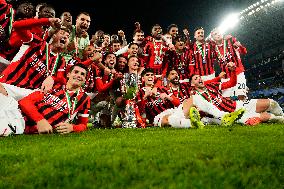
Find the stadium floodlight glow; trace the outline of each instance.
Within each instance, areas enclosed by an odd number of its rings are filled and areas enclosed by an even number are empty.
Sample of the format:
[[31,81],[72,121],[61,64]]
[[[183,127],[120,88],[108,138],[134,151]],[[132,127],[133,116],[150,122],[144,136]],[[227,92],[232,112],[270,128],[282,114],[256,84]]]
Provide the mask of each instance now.
[[238,24],[239,20],[239,13],[233,13],[229,15],[228,16],[223,22],[222,22],[220,26],[218,26],[219,31],[223,34],[228,30],[234,27]]
[[[274,7],[274,4],[277,3],[283,3],[284,1],[284,0],[259,0],[259,1],[247,7],[238,13],[231,14],[217,27],[222,34],[223,34],[230,29],[231,29],[237,25],[239,21],[243,21],[246,17],[246,21],[251,15],[253,15],[256,13],[261,13],[262,9],[267,8]],[[208,36],[207,39],[209,38]]]

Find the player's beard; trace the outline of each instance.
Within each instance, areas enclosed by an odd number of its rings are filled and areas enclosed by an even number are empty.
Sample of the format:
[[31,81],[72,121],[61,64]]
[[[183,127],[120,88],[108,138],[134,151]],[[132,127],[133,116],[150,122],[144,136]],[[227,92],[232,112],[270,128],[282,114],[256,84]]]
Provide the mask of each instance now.
[[179,77],[176,77],[172,79],[171,78],[170,83],[171,83],[175,85],[179,85]]

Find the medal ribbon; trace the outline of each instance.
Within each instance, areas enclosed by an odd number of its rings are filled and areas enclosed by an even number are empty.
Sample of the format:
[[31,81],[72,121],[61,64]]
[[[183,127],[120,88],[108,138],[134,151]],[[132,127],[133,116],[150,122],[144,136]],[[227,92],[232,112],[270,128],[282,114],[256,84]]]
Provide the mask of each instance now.
[[226,47],[227,45],[225,40],[223,40],[223,45],[224,43],[223,49],[224,47],[223,52],[223,56],[219,50],[218,46],[216,44],[216,50],[218,54],[219,59],[224,61],[225,63],[226,57]]
[[13,22],[14,20],[14,9],[12,8],[10,8],[10,14],[9,27],[9,37],[11,35]]
[[202,50],[202,46],[199,44],[197,44],[197,46],[202,57],[203,61],[203,64],[205,62],[206,64],[206,43],[204,43],[204,47]]
[[79,92],[79,90],[76,91],[76,96],[72,102],[71,99],[71,98],[68,92],[66,91],[65,93],[67,101],[68,111],[68,118],[70,122],[71,120],[71,118],[74,113],[76,107],[78,102],[78,99],[77,99]]
[[51,74],[49,70],[50,68],[49,69],[50,65],[49,48],[49,44],[47,43],[46,43],[46,68],[47,66],[46,71],[48,76],[49,75],[51,76],[55,74],[56,70],[57,67],[59,62],[60,56],[58,53],[56,57],[55,63],[51,72]]

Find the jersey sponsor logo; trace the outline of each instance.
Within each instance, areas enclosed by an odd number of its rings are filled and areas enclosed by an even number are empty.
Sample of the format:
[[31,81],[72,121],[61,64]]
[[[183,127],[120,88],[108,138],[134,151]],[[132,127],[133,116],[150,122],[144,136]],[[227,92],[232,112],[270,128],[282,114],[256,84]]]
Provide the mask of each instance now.
[[64,111],[68,109],[67,103],[61,99],[56,96],[52,95],[53,94],[49,94],[45,96],[43,100],[43,102],[44,102],[51,105],[53,107],[59,111]]
[[43,75],[45,74],[46,68],[45,64],[39,59],[38,58],[36,54],[35,54],[31,57],[32,59],[31,63],[30,61],[30,66],[35,68],[36,71]]

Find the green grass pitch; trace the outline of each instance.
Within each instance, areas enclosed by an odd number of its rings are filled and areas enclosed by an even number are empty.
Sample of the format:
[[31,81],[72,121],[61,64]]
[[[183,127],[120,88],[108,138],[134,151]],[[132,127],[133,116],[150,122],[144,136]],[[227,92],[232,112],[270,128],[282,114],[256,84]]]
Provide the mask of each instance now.
[[0,138],[0,188],[107,188],[128,188],[132,189],[159,188],[265,188],[284,188],[284,125],[274,124],[264,124],[256,127],[235,126],[230,132],[227,128],[214,127],[206,128],[202,130],[162,128],[132,129],[96,129],[81,133],[76,133],[68,135],[26,135]]

